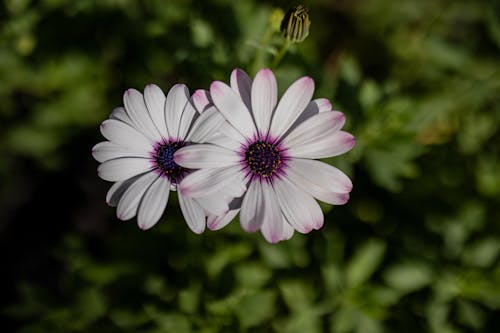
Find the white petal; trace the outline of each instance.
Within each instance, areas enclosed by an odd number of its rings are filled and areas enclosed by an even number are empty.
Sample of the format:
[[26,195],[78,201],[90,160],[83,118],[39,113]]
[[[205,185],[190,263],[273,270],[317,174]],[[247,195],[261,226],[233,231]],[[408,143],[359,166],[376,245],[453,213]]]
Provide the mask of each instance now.
[[293,234],[293,227],[288,223],[283,215],[280,210],[281,220],[277,220],[272,223],[268,223],[264,222],[260,228],[260,230],[265,239],[270,243],[275,243],[292,238]]
[[262,186],[260,181],[255,180],[251,182],[249,187],[243,199],[240,215],[240,222],[244,230],[250,232],[254,232],[258,230],[261,226],[263,221],[264,215],[264,203]]
[[138,158],[131,158],[125,157],[106,161],[98,166],[98,175],[103,179],[109,181],[121,181],[145,172],[151,170],[152,166],[150,159]]
[[158,86],[153,84],[150,84],[145,87],[144,94],[144,100],[152,120],[154,124],[163,138],[167,139],[169,136],[165,121],[165,108],[166,98],[164,93]]
[[126,147],[130,147],[138,149],[147,152],[151,151],[153,147],[152,142],[148,139],[142,134],[134,128],[121,121],[114,119],[108,119],[103,122],[100,127],[101,132],[105,138],[114,143]]
[[246,182],[244,178],[244,175],[240,173],[230,182],[220,189],[220,192],[224,195],[228,197],[235,198],[241,197],[246,191],[247,190],[246,186]]
[[279,137],[286,132],[304,110],[311,100],[314,90],[314,81],[309,77],[302,77],[294,82],[285,92],[278,104],[272,120],[270,132],[271,136],[275,137]]
[[234,127],[228,122],[226,120],[221,126],[219,130],[219,132],[240,143],[247,143],[247,139]]
[[293,235],[294,233],[294,229],[282,214],[282,218],[283,228],[281,237],[281,241],[290,239]]
[[212,194],[217,192],[232,182],[240,182],[239,174],[242,172],[240,166],[232,166],[232,167],[209,169],[201,169],[189,174],[183,179],[181,181],[178,187],[180,193],[184,195],[196,198]]
[[239,95],[246,106],[250,111],[252,106],[251,97],[252,81],[246,72],[240,69],[234,69],[231,74],[230,83],[232,89]]
[[184,140],[186,137],[189,130],[190,129],[194,119],[194,117],[198,115],[198,113],[195,109],[193,105],[188,101],[186,104],[180,120],[179,127],[178,138],[182,140]]
[[213,168],[233,166],[239,164],[241,157],[238,153],[222,147],[210,144],[196,144],[181,148],[174,153],[174,160],[177,164],[189,169]]
[[352,189],[352,182],[343,172],[336,168],[320,161],[305,159],[290,159],[287,163],[286,175],[294,184],[314,197],[324,202],[335,205],[345,204],[349,198],[349,193]]
[[124,94],[123,99],[126,111],[136,128],[144,135],[153,141],[157,141],[161,140],[161,136],[153,122],[150,116],[145,103],[143,95],[138,91],[134,89],[128,89]]
[[276,243],[283,239],[284,225],[282,215],[274,190],[270,184],[266,182],[262,183],[263,197],[263,206],[262,208],[264,215],[262,220],[261,231],[264,237],[267,241],[271,243]]
[[149,153],[143,150],[131,147],[125,147],[108,141],[104,141],[97,144],[92,148],[92,154],[95,159],[99,162],[103,162],[107,160],[124,157],[137,157],[148,158],[150,157]]
[[193,103],[196,109],[199,113],[206,111],[209,107],[213,105],[208,91],[203,89],[198,89],[193,93],[192,98]]
[[186,141],[197,143],[203,143],[215,134],[221,127],[226,121],[220,112],[214,107],[210,107],[199,116],[195,121],[190,131],[186,138]]
[[309,158],[314,159],[331,157],[340,155],[352,149],[355,144],[355,139],[352,134],[342,131],[338,131],[334,132],[329,132],[317,137],[313,140],[308,141],[307,143],[295,145],[289,148],[287,152],[290,156],[298,158]]
[[179,131],[180,122],[182,115],[184,109],[189,98],[189,92],[186,86],[182,84],[175,84],[170,90],[168,94],[166,99],[165,114],[165,120],[168,131],[171,138],[176,139],[180,139],[178,135]]
[[202,207],[191,198],[185,196],[180,193],[179,192],[178,197],[180,206],[187,224],[190,229],[197,234],[201,234],[204,230],[206,225],[204,212]]
[[194,199],[208,214],[219,215],[225,214],[229,209],[227,200],[224,199],[224,196],[220,195],[208,195],[210,196],[205,196]]
[[220,146],[233,151],[237,151],[241,150],[242,145],[240,142],[236,141],[232,138],[225,135],[220,132],[218,132],[208,139],[207,138],[206,143],[208,143]]
[[240,97],[228,86],[224,82],[216,81],[211,84],[210,90],[211,96],[216,107],[224,116],[228,122],[232,125],[246,138],[251,139],[255,134],[255,127],[250,113]]
[[276,79],[272,71],[268,69],[261,69],[256,75],[252,84],[252,91],[251,95],[252,103],[252,111],[258,131],[263,136],[267,135],[271,120],[272,113],[277,103],[277,84]]
[[308,119],[299,125],[287,136],[283,140],[283,144],[287,147],[292,147],[295,145],[303,145],[315,140],[319,136],[329,133],[333,133],[339,131],[345,123],[345,117],[342,112],[334,111],[326,112],[320,113]]
[[117,206],[126,189],[142,175],[138,175],[138,176],[133,177],[126,180],[113,183],[113,184],[108,191],[106,196],[106,200],[107,204],[113,207]]
[[300,124],[313,116],[317,115],[319,113],[325,112],[332,111],[331,104],[329,100],[324,98],[319,98],[313,100],[309,103],[305,109],[299,116],[293,124],[282,137],[287,135],[289,133]]
[[117,217],[121,220],[127,220],[131,218],[136,215],[137,209],[142,198],[145,192],[156,178],[160,176],[154,173],[148,173],[136,179],[126,190],[122,196],[118,204],[117,209]]
[[239,213],[240,209],[238,207],[237,209],[231,210],[224,214],[220,216],[213,215],[209,215],[207,219],[207,227],[211,230],[217,230],[221,229],[231,222],[234,218]]
[[115,119],[124,122],[130,126],[134,126],[131,119],[130,118],[123,107],[116,107],[112,112],[109,117],[111,119]]
[[284,177],[276,180],[273,184],[277,198],[284,216],[291,225],[298,231],[302,233],[308,233],[314,229],[319,229],[323,224],[323,214],[319,205],[313,197],[300,189]]
[[157,223],[164,211],[169,197],[170,189],[170,181],[165,177],[158,177],[148,189],[142,199],[138,211],[137,222],[139,227],[144,230],[149,229]]

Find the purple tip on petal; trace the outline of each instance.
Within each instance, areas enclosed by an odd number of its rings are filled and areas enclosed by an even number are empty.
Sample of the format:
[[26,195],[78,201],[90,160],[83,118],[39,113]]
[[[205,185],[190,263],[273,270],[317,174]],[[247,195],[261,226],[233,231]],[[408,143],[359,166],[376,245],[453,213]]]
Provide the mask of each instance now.
[[310,77],[308,76],[307,76],[300,78],[300,79],[303,86],[307,86],[312,85],[314,88],[314,80]]
[[221,86],[223,83],[219,81],[215,81],[211,83],[210,88],[210,92],[213,94],[220,94],[222,93]]
[[269,243],[274,244],[275,244],[281,241],[281,237],[279,235],[275,234],[273,234],[268,240]]
[[262,69],[258,72],[262,73],[262,75],[269,76],[273,75],[273,73],[270,69],[266,68]]
[[331,109],[332,107],[331,103],[328,99],[324,98],[322,99],[320,99],[319,103],[320,109]]
[[[339,199],[343,200],[338,204],[341,205],[345,204],[349,201],[350,197],[349,193],[345,193],[340,195],[339,194]],[[352,190],[352,185],[351,188]]]
[[355,137],[351,134],[349,134],[345,139],[345,143],[350,146],[351,149],[355,146],[356,142],[356,141]]

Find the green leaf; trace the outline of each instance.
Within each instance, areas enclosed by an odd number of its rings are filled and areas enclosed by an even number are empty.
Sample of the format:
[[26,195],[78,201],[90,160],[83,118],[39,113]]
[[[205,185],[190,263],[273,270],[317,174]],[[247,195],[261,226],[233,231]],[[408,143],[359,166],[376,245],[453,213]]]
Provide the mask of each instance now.
[[384,257],[386,246],[385,242],[375,239],[369,240],[358,249],[347,265],[346,270],[346,282],[349,287],[356,287],[366,282],[377,269]]
[[274,291],[262,291],[256,293],[247,295],[241,298],[235,309],[235,313],[240,323],[241,327],[245,329],[259,325],[273,317],[275,312],[276,294]]
[[425,265],[417,263],[405,263],[392,266],[386,270],[383,275],[384,279],[388,286],[389,286],[404,293],[408,293],[427,286],[432,280],[433,275],[431,270]]

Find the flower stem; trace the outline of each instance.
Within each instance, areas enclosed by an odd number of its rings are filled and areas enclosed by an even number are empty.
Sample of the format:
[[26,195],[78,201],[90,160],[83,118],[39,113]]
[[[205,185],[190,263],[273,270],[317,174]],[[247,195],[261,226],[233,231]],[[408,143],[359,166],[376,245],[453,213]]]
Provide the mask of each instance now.
[[277,68],[284,56],[288,50],[291,44],[291,41],[287,39],[286,38],[285,42],[282,47],[278,54],[275,57],[272,63],[271,67],[273,70]]

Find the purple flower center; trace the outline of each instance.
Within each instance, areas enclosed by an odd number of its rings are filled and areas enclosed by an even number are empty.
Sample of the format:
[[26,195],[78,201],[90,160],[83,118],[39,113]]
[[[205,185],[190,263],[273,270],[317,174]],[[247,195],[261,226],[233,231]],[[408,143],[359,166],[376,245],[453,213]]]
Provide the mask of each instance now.
[[163,142],[157,143],[155,150],[152,157],[156,165],[157,169],[161,175],[168,177],[172,184],[176,184],[188,173],[188,169],[182,167],[175,163],[174,158],[174,153],[179,149],[185,146],[185,143],[181,141],[173,141],[171,142]]
[[253,175],[264,178],[270,177],[278,171],[282,164],[282,157],[280,153],[280,149],[277,144],[272,144],[268,142],[259,140],[251,144],[246,148],[245,155],[245,161],[247,166]]

